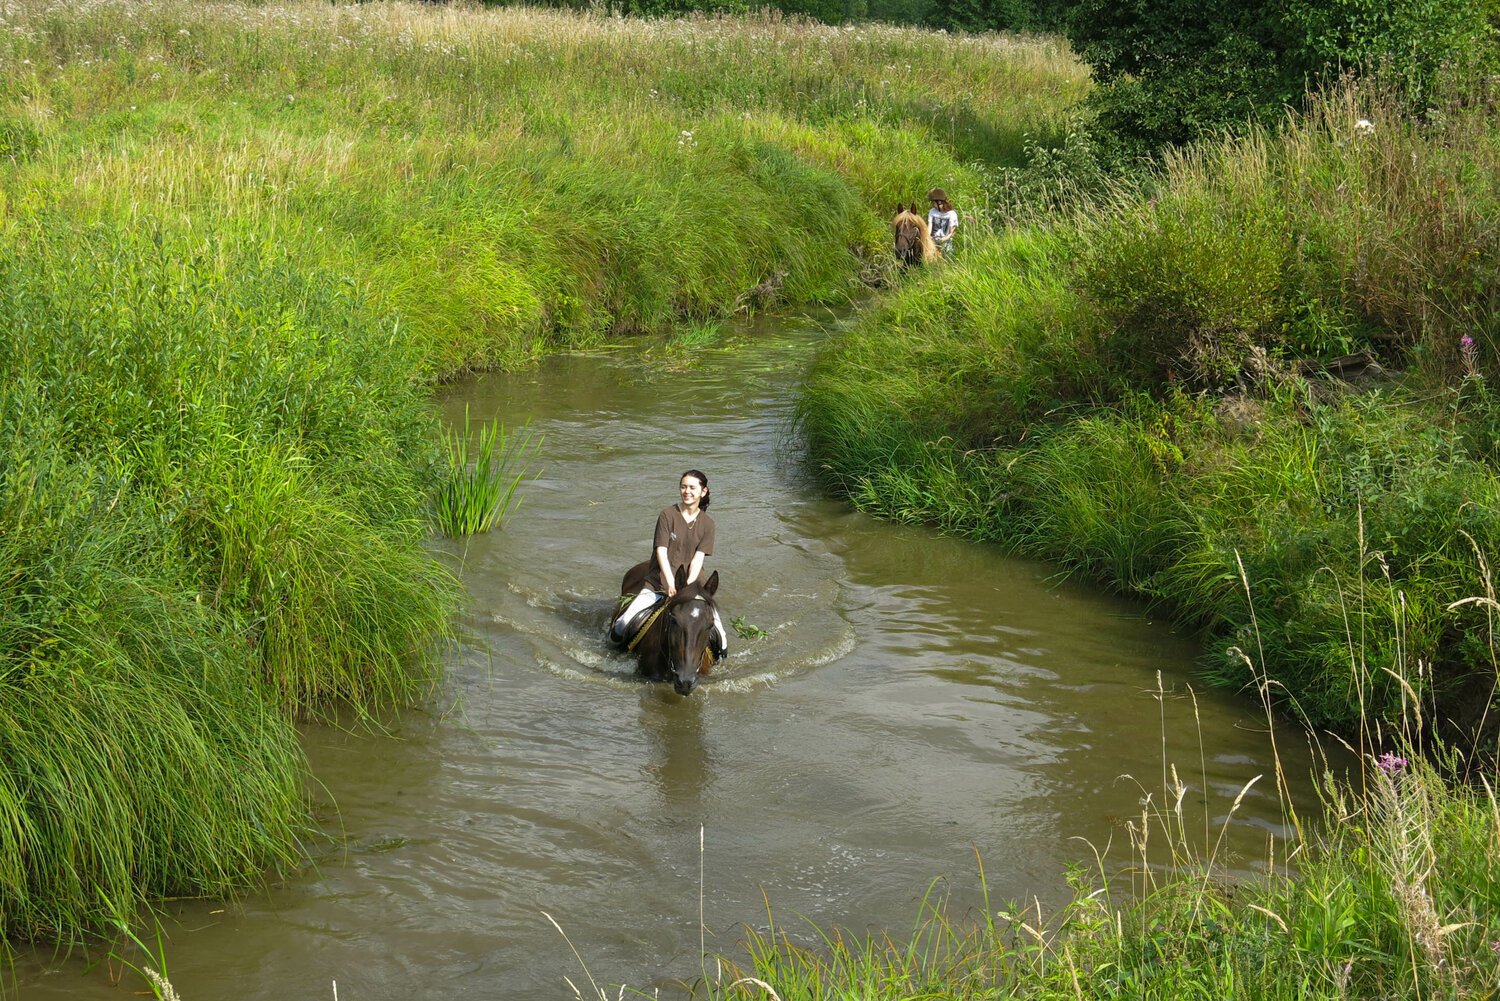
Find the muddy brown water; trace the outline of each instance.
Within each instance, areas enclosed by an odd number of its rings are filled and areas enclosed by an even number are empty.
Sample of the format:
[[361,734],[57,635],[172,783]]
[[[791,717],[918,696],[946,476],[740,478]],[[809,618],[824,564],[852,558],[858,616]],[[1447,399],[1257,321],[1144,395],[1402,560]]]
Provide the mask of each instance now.
[[[473,598],[443,686],[428,706],[391,720],[387,737],[314,727],[305,738],[330,825],[343,839],[291,880],[233,904],[188,902],[167,907],[168,972],[184,1001],[322,999],[342,999],[572,999],[566,978],[595,981],[673,995],[672,983],[699,975],[700,923],[708,951],[735,955],[744,925],[764,926],[767,900],[781,925],[811,941],[809,925],[908,929],[931,883],[959,915],[982,907],[975,853],[983,859],[992,905],[1014,898],[1060,899],[1065,869],[1111,842],[1112,870],[1130,862],[1125,824],[1140,815],[1144,788],[1160,800],[1165,763],[1175,764],[1189,789],[1183,803],[1190,830],[1226,831],[1221,855],[1247,870],[1265,858],[1268,837],[1285,835],[1264,723],[1251,699],[1209,691],[1187,699],[1197,647],[1133,605],[987,548],[864,517],[821,495],[804,475],[788,423],[801,373],[831,320],[810,317],[738,326],[716,345],[673,353],[605,352],[555,358],[526,373],[485,375],[443,393],[444,413],[530,422],[546,441],[523,505],[505,529],[449,549]],[[692,466],[709,473],[719,544],[708,566],[721,572],[720,607],[770,634],[733,643],[730,660],[689,699],[633,679],[629,662],[603,648],[601,631],[623,569],[646,556],[656,510],[674,500],[677,474]],[[143,986],[137,978],[112,988],[108,964],[41,952],[20,956],[13,986],[21,999],[118,999]],[[1309,751],[1284,731],[1281,756],[1300,806],[1311,804]],[[1228,821],[1231,802],[1253,776],[1263,775]],[[1156,697],[1158,672],[1173,695]]]

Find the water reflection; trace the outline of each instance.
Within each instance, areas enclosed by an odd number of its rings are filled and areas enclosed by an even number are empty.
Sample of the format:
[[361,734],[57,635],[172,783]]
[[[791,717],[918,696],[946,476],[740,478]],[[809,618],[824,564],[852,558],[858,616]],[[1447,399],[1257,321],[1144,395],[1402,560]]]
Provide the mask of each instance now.
[[641,772],[654,787],[660,800],[659,807],[664,813],[690,818],[703,816],[705,789],[713,783],[718,764],[705,733],[705,716],[708,699],[701,697],[678,698],[667,685],[648,685],[641,697],[640,725],[647,738],[647,756]]

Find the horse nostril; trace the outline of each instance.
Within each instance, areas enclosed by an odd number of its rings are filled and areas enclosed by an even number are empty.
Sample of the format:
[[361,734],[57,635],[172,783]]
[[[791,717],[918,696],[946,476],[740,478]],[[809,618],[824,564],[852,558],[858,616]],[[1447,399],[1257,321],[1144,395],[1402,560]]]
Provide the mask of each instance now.
[[696,686],[696,678],[686,681],[679,679],[674,681],[674,688],[677,694],[684,696],[690,695]]

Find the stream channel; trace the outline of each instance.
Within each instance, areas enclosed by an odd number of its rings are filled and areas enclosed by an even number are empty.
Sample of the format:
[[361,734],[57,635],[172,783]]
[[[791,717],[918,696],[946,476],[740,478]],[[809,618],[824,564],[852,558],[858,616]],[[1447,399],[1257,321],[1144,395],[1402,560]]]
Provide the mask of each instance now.
[[[322,815],[340,838],[294,878],[234,903],[172,902],[163,921],[169,975],[183,1001],[330,999],[345,1001],[574,998],[565,976],[589,990],[571,941],[597,982],[680,997],[674,983],[699,975],[700,905],[707,952],[737,956],[745,925],[764,927],[768,908],[795,940],[815,941],[817,927],[910,930],[930,885],[955,916],[980,913],[979,857],[994,908],[1012,899],[1062,900],[1066,869],[1108,844],[1111,873],[1131,862],[1126,822],[1139,819],[1145,789],[1159,805],[1168,763],[1183,777],[1188,830],[1223,841],[1219,857],[1248,872],[1264,864],[1269,836],[1285,836],[1266,726],[1253,697],[1192,688],[1198,646],[1132,604],[990,548],[868,518],[821,494],[803,471],[790,421],[800,378],[832,319],[775,317],[733,326],[717,344],[676,353],[660,346],[555,357],[524,373],[484,375],[445,390],[438,401],[448,421],[497,416],[545,436],[522,506],[502,530],[446,546],[471,595],[444,682],[428,706],[392,718],[387,736],[313,727],[305,735]],[[754,640],[732,635],[731,657],[688,699],[634,679],[631,662],[604,649],[601,632],[625,567],[646,557],[657,510],[676,500],[677,475],[695,466],[710,476],[722,610],[770,633]],[[22,999],[123,999],[144,985],[134,975],[111,987],[107,963],[40,952],[18,956],[15,987]],[[1278,748],[1299,809],[1314,807],[1309,749],[1283,727]],[[1234,797],[1256,775],[1263,775],[1230,818]]]

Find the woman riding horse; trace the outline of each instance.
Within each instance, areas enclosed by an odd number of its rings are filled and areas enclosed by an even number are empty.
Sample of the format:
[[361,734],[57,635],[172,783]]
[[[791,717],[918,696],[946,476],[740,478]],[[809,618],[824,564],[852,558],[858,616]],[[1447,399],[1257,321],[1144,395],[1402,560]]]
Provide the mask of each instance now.
[[[674,573],[675,593],[656,610],[645,613],[646,623],[631,634],[627,647],[637,656],[637,673],[652,681],[670,680],[678,695],[689,696],[703,675],[707,675],[715,659],[719,615],[713,598],[719,583],[718,572],[711,573],[706,581],[686,582],[686,567],[679,566]],[[639,589],[650,565],[649,561],[628,570],[622,583],[622,593],[631,594]]]
[[[699,470],[690,470],[682,474],[679,483],[680,503],[668,506],[660,512],[654,533],[652,558],[647,561],[644,578],[635,597],[612,623],[610,634],[612,641],[622,644],[628,641],[634,622],[650,609],[675,596],[680,587],[693,584],[699,579],[706,557],[712,554],[715,538],[715,523],[706,511],[711,500],[707,476]],[[713,629],[710,641],[715,661],[727,654],[727,636],[715,606],[712,610]],[[679,580],[674,568],[685,568],[684,579]]]

